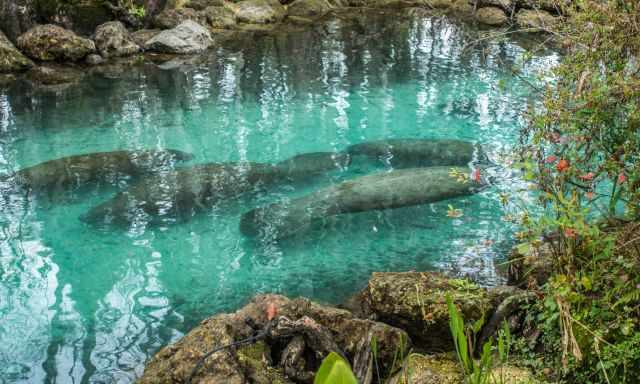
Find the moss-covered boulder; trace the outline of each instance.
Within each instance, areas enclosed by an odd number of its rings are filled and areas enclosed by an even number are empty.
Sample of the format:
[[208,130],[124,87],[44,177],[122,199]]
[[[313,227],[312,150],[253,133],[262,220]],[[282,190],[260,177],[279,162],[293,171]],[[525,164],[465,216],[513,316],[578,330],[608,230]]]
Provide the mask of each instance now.
[[234,13],[237,20],[242,23],[253,24],[270,24],[279,22],[285,17],[286,13],[285,9],[278,0],[244,0],[237,3],[225,3],[225,7],[227,7]]
[[28,56],[34,59],[42,61],[79,61],[89,54],[95,52],[95,45],[92,40],[80,37],[73,32],[56,25],[48,24],[44,25],[39,25],[29,30],[18,38],[18,47]]
[[287,10],[288,16],[299,17],[307,19],[316,19],[320,18],[324,16],[330,11],[332,7],[327,0],[297,0],[292,3],[288,5]]
[[500,8],[496,7],[485,7],[478,9],[475,15],[476,18],[480,23],[491,26],[501,26],[506,24],[509,20],[504,10]]
[[170,29],[174,28],[186,20],[192,20],[202,25],[206,25],[206,15],[191,8],[180,8],[178,9],[165,9],[153,18],[153,26],[160,29]]
[[190,1],[186,2],[184,6],[187,8],[191,8],[200,11],[204,10],[208,7],[212,6],[221,7],[223,6],[225,1],[223,0],[188,0]]
[[[453,354],[446,354],[426,355],[412,354],[405,361],[402,368],[389,382],[389,384],[465,384],[464,376],[459,363]],[[491,373],[491,378],[488,382],[492,383],[513,384],[542,384],[531,372],[525,369],[514,366],[495,367]]]
[[16,72],[25,70],[33,66],[32,62],[20,52],[16,48],[1,30],[0,32],[0,73]]
[[235,13],[230,9],[226,7],[212,6],[208,6],[203,12],[206,17],[209,26],[214,29],[233,29],[237,24]]
[[389,374],[392,362],[403,343],[406,351],[410,346],[406,333],[396,328],[369,320],[359,319],[348,311],[328,306],[324,306],[302,298],[291,300],[279,295],[262,295],[256,297],[247,305],[235,313],[218,315],[207,319],[177,342],[160,350],[147,365],[139,383],[182,383],[192,374],[194,368],[205,354],[217,347],[247,338],[258,329],[264,329],[269,322],[268,315],[274,315],[278,325],[272,326],[276,331],[268,338],[259,343],[237,350],[229,349],[213,354],[204,360],[194,376],[194,382],[219,383],[288,383],[282,371],[293,360],[299,372],[316,372],[322,356],[318,356],[310,346],[319,341],[314,338],[317,334],[296,333],[281,329],[280,324],[310,324],[310,330],[324,329],[332,340],[328,340],[356,365],[371,369],[372,359],[370,344],[375,338],[377,345],[377,354],[382,374]]
[[541,10],[535,10],[521,9],[516,16],[516,23],[518,27],[532,31],[540,31],[552,29],[560,23],[561,18],[550,14],[549,12]]
[[449,317],[446,296],[450,295],[467,321],[475,321],[484,315],[489,316],[492,309],[491,297],[486,290],[467,280],[447,278],[441,274],[433,272],[384,272],[382,273],[373,273],[366,288],[358,294],[351,304],[358,306],[360,314],[406,330],[419,349],[430,351],[445,351],[453,348],[449,327]]
[[95,33],[95,43],[98,50],[102,56],[106,58],[128,56],[140,51],[140,47],[134,40],[130,33],[121,22],[117,21],[105,23],[97,27]]

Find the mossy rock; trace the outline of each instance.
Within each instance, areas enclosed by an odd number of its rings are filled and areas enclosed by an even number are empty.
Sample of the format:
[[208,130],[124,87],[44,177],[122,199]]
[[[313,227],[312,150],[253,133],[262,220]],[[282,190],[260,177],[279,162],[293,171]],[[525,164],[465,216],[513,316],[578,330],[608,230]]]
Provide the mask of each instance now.
[[16,72],[25,70],[33,66],[32,62],[20,52],[17,49],[0,30],[0,73]]
[[376,319],[407,331],[418,348],[427,351],[445,351],[452,350],[454,345],[450,334],[448,310],[446,296],[450,296],[467,322],[473,322],[484,315],[489,316],[493,309],[491,297],[486,290],[467,280],[448,278],[441,274],[433,272],[385,272],[383,273],[373,273],[368,285],[351,303],[355,303],[362,315],[371,316]]
[[89,54],[96,51],[95,45],[93,41],[79,36],[73,32],[56,25],[50,24],[39,25],[29,30],[18,38],[18,46],[26,55],[37,60],[44,61],[79,61]]

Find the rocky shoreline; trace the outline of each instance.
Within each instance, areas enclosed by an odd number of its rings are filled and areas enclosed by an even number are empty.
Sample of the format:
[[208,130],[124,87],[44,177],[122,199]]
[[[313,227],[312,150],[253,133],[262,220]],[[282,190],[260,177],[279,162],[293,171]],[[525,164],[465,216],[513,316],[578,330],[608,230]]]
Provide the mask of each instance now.
[[[533,345],[540,335],[528,328],[525,312],[522,306],[537,299],[536,294],[514,286],[481,287],[465,279],[451,278],[435,272],[388,272],[373,274],[366,287],[342,306],[322,305],[304,298],[290,299],[281,295],[267,294],[256,296],[244,307],[233,313],[216,315],[207,319],[174,344],[164,347],[148,363],[139,383],[310,383],[323,357],[336,350],[349,360],[360,383],[399,383],[451,384],[464,382],[449,329],[449,315],[445,297],[449,295],[467,321],[474,322],[482,317],[488,319],[478,335],[477,344],[492,335],[507,320],[513,334],[524,337]],[[497,368],[505,383],[543,383],[539,375],[513,364]],[[257,335],[262,335],[252,341],[228,348],[217,348]],[[517,271],[513,270],[509,278],[514,282],[525,283],[517,280]]]
[[179,4],[169,4],[161,11],[133,23],[129,14],[124,15],[117,10],[93,9],[99,16],[79,18],[43,17],[28,0],[20,0],[25,3],[19,8],[0,7],[0,85],[21,77],[38,86],[53,86],[74,83],[87,71],[108,72],[115,67],[125,68],[145,61],[167,62],[179,55],[197,55],[231,40],[246,41],[258,34],[298,30],[331,16],[345,17],[360,12],[414,8],[436,13],[448,14],[491,27],[514,27],[526,32],[536,32],[561,22],[563,13],[553,0],[435,0],[296,0],[292,2],[273,0],[244,0],[237,2],[221,0],[192,0]]

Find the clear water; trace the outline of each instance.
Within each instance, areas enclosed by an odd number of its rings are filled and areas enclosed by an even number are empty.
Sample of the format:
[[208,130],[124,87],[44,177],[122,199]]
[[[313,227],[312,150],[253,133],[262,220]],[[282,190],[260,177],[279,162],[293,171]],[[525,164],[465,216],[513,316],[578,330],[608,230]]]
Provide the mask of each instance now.
[[[489,170],[496,184],[479,194],[454,201],[381,212],[360,213],[334,218],[306,235],[277,243],[243,238],[238,229],[240,215],[254,207],[294,195],[307,193],[319,185],[282,188],[227,204],[184,223],[162,227],[104,231],[88,227],[77,218],[114,193],[114,189],[88,193],[73,201],[50,204],[12,194],[2,196],[0,218],[0,382],[127,383],[142,373],[144,363],[160,347],[175,340],[201,319],[218,311],[235,309],[257,292],[277,292],[337,303],[363,287],[372,271],[439,269],[472,275],[488,285],[499,281],[494,266],[510,243],[511,228],[503,220],[498,194],[522,187],[519,179],[504,167],[523,121],[520,116],[535,96],[522,79],[532,80],[559,59],[554,52],[540,51],[517,77],[509,69],[518,63],[524,51],[535,46],[532,41],[509,39],[464,48],[483,32],[441,17],[402,14],[333,20],[306,30],[260,36],[220,46],[203,58],[176,66],[142,65],[114,75],[91,75],[75,86],[56,90],[37,90],[21,82],[0,90],[0,173],[7,173],[47,160],[80,153],[121,149],[172,148],[194,153],[193,163],[233,161],[278,161],[297,154],[318,151],[338,151],[353,143],[386,138],[456,138],[481,143],[497,166]],[[465,212],[461,218],[446,217],[448,203]],[[337,173],[319,183],[332,184],[350,175]]]

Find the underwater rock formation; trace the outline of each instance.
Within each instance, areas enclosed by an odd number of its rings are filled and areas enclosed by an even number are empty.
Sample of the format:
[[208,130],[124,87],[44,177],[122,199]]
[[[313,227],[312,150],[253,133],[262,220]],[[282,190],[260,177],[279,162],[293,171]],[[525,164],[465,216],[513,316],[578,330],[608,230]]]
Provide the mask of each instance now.
[[219,202],[238,197],[243,194],[280,183],[305,181],[329,171],[341,169],[341,161],[346,161],[344,156],[329,152],[299,155],[276,164],[250,163],[212,163],[177,169],[166,173],[146,178],[107,201],[90,210],[81,220],[98,225],[107,224],[127,227],[141,217],[149,224],[158,224],[176,220],[183,221],[199,213],[216,206]]
[[324,218],[345,213],[351,213],[404,207],[434,202],[472,194],[483,185],[467,180],[462,181],[451,175],[452,170],[459,174],[469,174],[469,168],[430,167],[398,170],[367,175],[326,188],[289,202],[278,203],[255,209],[244,214],[241,220],[240,229],[243,234],[250,236],[265,234],[276,239],[286,238],[305,231],[315,222]]
[[465,166],[474,160],[474,156],[479,159],[484,158],[480,147],[470,142],[461,140],[402,139],[389,139],[387,140],[371,141],[349,146],[345,152],[352,156],[354,162],[357,162],[359,157],[363,157],[368,160],[376,160],[383,164],[396,168],[409,168],[451,165],[452,166]]
[[[400,359],[409,351],[411,343],[404,331],[382,323],[358,318],[346,310],[321,305],[304,298],[291,299],[278,295],[261,295],[255,297],[250,303],[235,313],[218,315],[207,319],[176,343],[160,350],[146,366],[140,384],[185,382],[193,374],[192,383],[289,383],[291,379],[306,382],[313,377],[323,358],[332,350],[344,354],[350,361],[360,383],[370,383],[373,375],[375,357],[381,375],[385,377],[391,373],[394,357]],[[257,330],[267,330],[268,336],[249,346],[225,350],[211,355],[203,361],[198,369],[194,370],[200,359],[215,348],[250,337]],[[378,350],[372,351],[371,344],[374,339]],[[267,319],[271,313],[273,320]]]
[[115,180],[119,178],[137,176],[157,170],[162,167],[172,166],[175,162],[190,160],[192,156],[187,153],[175,150],[161,150],[127,151],[104,152],[76,155],[48,161],[17,171],[13,177],[17,185],[41,195],[49,195],[59,192],[66,192],[81,187],[104,181]]

